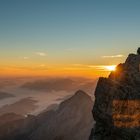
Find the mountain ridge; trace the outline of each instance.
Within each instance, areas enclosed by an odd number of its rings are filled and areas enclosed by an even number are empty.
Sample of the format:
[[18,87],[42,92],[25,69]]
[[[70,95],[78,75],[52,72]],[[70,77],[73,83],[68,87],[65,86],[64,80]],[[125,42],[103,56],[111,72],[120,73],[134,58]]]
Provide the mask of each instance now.
[[[0,127],[0,139],[5,140],[47,140],[45,139],[52,140],[85,140],[89,138],[91,127],[92,129],[93,123],[93,119],[91,111],[92,110],[93,102],[90,96],[88,95],[84,92],[80,90],[79,90],[71,97],[62,102],[56,110],[52,110],[40,113],[40,114],[36,116],[30,115],[21,119],[19,115],[13,114],[13,120],[12,122],[8,122],[1,126]],[[1,117],[1,121],[3,119],[4,121],[5,117],[5,116]],[[7,116],[12,115],[12,113],[8,115]]]

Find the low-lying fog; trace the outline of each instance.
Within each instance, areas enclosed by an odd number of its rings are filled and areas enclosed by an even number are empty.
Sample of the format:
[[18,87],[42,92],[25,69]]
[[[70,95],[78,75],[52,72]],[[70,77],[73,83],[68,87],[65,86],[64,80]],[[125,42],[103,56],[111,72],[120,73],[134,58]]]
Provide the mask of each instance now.
[[0,83],[0,115],[7,113],[14,112],[17,114],[25,115],[30,114],[37,114],[48,108],[51,109],[67,98],[71,96],[78,90],[82,90],[93,97],[94,90],[96,85],[97,79],[76,78],[52,78],[48,77],[50,78],[1,78]]

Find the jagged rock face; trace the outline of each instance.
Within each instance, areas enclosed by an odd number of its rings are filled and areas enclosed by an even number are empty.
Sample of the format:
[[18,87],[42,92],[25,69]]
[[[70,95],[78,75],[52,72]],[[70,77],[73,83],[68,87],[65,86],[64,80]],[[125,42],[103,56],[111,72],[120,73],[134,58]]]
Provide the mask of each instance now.
[[139,68],[140,60],[140,55],[130,54],[127,59],[125,63],[117,66],[117,70],[115,72],[111,72],[111,73],[108,78],[101,78],[99,79],[95,93],[95,103],[93,109],[93,116],[96,122],[95,128],[92,130],[90,140],[140,140],[140,72]]

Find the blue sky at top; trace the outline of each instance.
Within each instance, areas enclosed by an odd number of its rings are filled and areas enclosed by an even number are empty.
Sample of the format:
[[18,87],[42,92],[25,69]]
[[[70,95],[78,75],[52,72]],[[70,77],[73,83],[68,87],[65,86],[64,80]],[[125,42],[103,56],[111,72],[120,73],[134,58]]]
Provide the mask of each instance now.
[[[0,0],[0,55],[1,59],[8,60],[5,62],[12,61],[21,61],[16,58],[27,56],[29,57],[33,55],[33,53],[38,51],[48,53],[47,59],[42,61],[50,61],[47,63],[56,63],[57,60],[59,64],[60,63],[86,63],[100,64],[107,63],[106,61],[98,58],[104,55],[113,55],[122,54],[126,55],[131,51],[133,52],[140,44],[139,40],[140,38],[140,20],[139,16],[140,12],[140,7],[139,9],[140,1],[138,0]],[[117,60],[111,62],[116,64]],[[33,62],[34,61],[38,58],[34,58]]]

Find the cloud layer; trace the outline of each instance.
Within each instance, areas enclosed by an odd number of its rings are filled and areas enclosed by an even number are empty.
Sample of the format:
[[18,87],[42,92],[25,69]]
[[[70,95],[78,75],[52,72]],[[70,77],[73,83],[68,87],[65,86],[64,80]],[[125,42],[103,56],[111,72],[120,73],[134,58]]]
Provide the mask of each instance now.
[[125,56],[121,54],[117,54],[119,55],[112,55],[106,56],[102,56],[102,58],[121,58]]
[[42,56],[46,56],[46,53],[42,52],[36,52],[37,55]]

